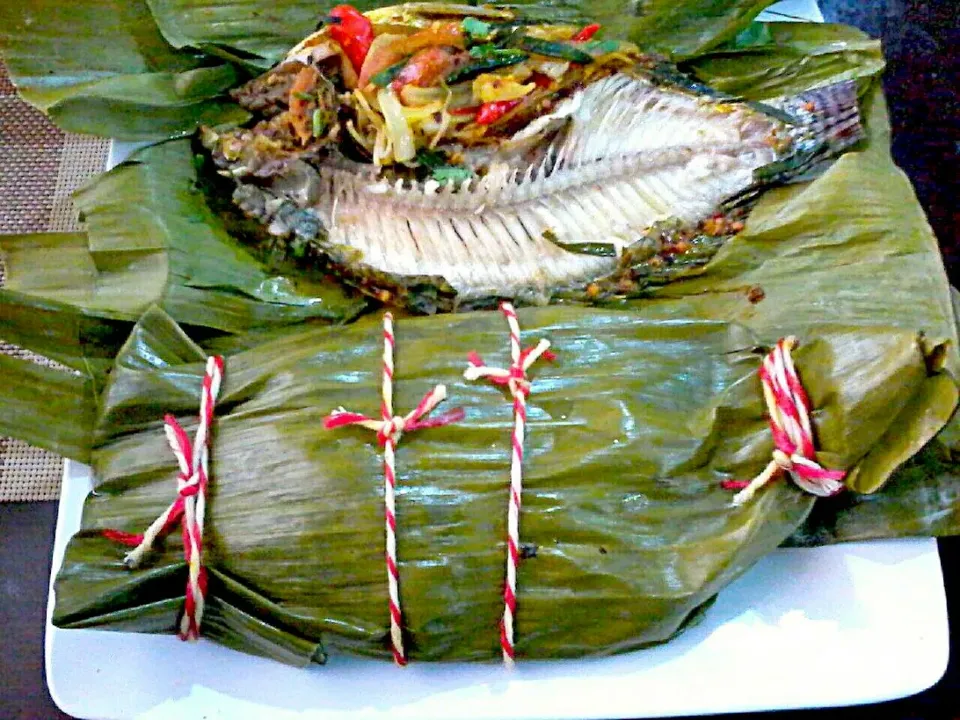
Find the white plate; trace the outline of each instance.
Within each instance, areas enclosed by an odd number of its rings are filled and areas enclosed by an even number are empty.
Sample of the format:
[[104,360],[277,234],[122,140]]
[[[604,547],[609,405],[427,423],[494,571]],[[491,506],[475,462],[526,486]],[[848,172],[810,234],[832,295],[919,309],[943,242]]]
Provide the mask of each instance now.
[[[92,486],[86,466],[67,462],[56,531],[46,638],[46,673],[52,698],[63,711],[81,718],[116,719],[138,717],[216,720],[341,718],[348,720],[389,717],[393,720],[543,718],[637,718],[850,705],[900,698],[929,688],[945,673],[949,650],[945,594],[935,539],[909,539],[774,552],[725,590],[700,624],[664,646],[599,660],[524,662],[511,675],[495,664],[413,664],[402,671],[385,662],[333,656],[326,666],[299,670],[238,653],[208,641],[185,645],[172,637],[53,628],[53,582],[69,538],[79,528],[83,503]],[[790,0],[775,5],[767,19],[824,20],[814,0]],[[115,165],[137,146],[115,143],[109,164]]]
[[[512,674],[497,664],[412,664],[401,671],[388,662],[333,656],[326,666],[300,670],[239,653],[207,641],[185,644],[172,636],[57,629],[48,622],[53,608],[52,578],[46,641],[46,671],[52,697],[61,710],[81,718],[122,718],[255,720],[389,718],[393,720],[588,718],[636,718],[861,704],[908,696],[932,686],[946,670],[949,649],[945,595],[935,539],[906,539],[774,552],[722,592],[702,623],[664,646],[598,660],[521,662]],[[92,486],[87,467],[67,462],[55,539],[53,570],[56,574],[69,538],[79,528],[83,503]]]

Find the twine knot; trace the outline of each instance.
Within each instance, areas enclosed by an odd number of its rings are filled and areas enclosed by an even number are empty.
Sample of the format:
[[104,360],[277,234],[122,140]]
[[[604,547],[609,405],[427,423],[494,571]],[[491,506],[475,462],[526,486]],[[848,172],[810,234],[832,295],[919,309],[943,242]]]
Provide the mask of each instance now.
[[386,313],[384,317],[381,416],[379,420],[339,408],[324,419],[324,429],[331,429],[351,425],[355,425],[375,431],[380,446],[384,448],[384,487],[386,558],[389,603],[390,637],[395,662],[399,666],[407,665],[407,657],[404,645],[396,535],[397,519],[395,500],[396,475],[395,466],[395,450],[404,432],[443,426],[463,419],[465,413],[459,408],[432,418],[427,417],[446,397],[445,385],[438,385],[426,394],[414,410],[404,416],[395,415],[393,409],[394,352],[395,342],[392,314]]
[[794,463],[794,459],[799,457],[795,455],[788,455],[776,447],[773,452],[773,460],[781,470],[788,472],[793,470],[795,466]]
[[775,447],[770,464],[751,482],[730,481],[723,483],[724,488],[741,490],[733,499],[734,505],[741,505],[748,501],[764,486],[781,475],[788,474],[797,485],[807,492],[820,497],[831,496],[843,490],[844,471],[824,469],[815,459],[816,454],[812,424],[810,419],[811,405],[792,360],[791,351],[798,345],[795,338],[789,337],[781,340],[764,360],[759,372]]
[[399,416],[394,416],[388,420],[383,421],[381,428],[378,432],[378,440],[382,446],[389,440],[393,440],[394,444],[398,444],[406,427],[406,422],[404,418]]
[[194,472],[191,476],[186,476],[182,473],[178,475],[177,484],[177,490],[179,498],[185,498],[197,495],[200,489],[200,477],[198,472]]
[[555,358],[555,354],[550,351],[550,341],[543,339],[535,346],[520,351],[518,343],[513,361],[509,367],[505,369],[487,366],[477,352],[469,352],[468,359],[469,365],[464,374],[465,379],[473,381],[482,378],[486,378],[497,385],[506,386],[514,397],[521,395],[525,398],[529,396],[531,389],[531,383],[527,372],[538,359],[542,358],[552,362]]
[[103,530],[103,536],[134,548],[124,558],[125,565],[132,570],[139,567],[156,541],[181,524],[184,543],[184,557],[188,570],[184,612],[180,622],[179,637],[184,640],[196,640],[199,636],[200,626],[204,610],[207,580],[202,554],[207,481],[209,477],[209,437],[214,415],[214,406],[220,390],[224,367],[223,359],[217,355],[208,358],[203,379],[198,427],[193,442],[177,420],[169,414],[164,417],[164,431],[170,447],[177,460],[179,471],[177,478],[177,496],[170,506],[157,518],[143,534],[134,534],[113,530]]
[[404,416],[394,415],[388,410],[384,418],[378,420],[361,414],[348,411],[342,408],[337,409],[324,419],[324,428],[328,430],[350,425],[354,425],[375,431],[379,446],[385,446],[389,442],[392,446],[396,447],[404,433],[423,429],[443,426],[463,419],[464,415],[462,409],[456,409],[432,418],[426,418],[447,396],[446,386],[439,385],[427,393],[414,410]]

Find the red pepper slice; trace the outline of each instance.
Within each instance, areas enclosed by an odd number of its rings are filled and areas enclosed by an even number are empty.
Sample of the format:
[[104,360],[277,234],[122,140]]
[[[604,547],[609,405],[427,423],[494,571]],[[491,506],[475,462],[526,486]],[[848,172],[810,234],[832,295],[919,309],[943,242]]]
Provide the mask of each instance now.
[[571,39],[576,42],[584,42],[590,40],[601,28],[601,24],[591,24],[586,26],[578,32]]
[[481,105],[476,118],[477,125],[489,125],[495,122],[501,118],[511,110],[521,103],[521,99],[489,102]]
[[355,69],[359,73],[374,38],[373,26],[369,19],[352,6],[348,5],[340,5],[333,8],[328,15],[332,22],[330,29],[330,35],[341,47]]
[[456,56],[453,51],[445,47],[433,46],[419,51],[413,55],[392,83],[393,88],[399,91],[404,85],[411,84],[421,87],[428,87],[434,84],[438,79],[446,76],[454,67],[457,61]]
[[480,110],[480,106],[469,106],[471,107],[466,107],[451,109],[448,112],[452,115],[474,115]]
[[549,88],[554,82],[553,78],[543,73],[535,71],[530,77],[530,80],[536,84],[537,88],[542,89]]

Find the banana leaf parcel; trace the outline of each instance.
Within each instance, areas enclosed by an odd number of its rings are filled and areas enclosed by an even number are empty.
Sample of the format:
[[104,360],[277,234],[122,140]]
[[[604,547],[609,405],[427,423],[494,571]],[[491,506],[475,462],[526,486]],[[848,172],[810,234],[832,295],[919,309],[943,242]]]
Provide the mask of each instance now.
[[[933,236],[906,178],[891,161],[886,113],[877,78],[883,64],[878,43],[843,26],[751,23],[766,1],[522,4],[547,21],[621,18],[610,30],[671,56],[684,71],[724,92],[760,102],[843,80],[856,80],[868,138],[817,179],[768,191],[751,211],[745,227],[704,266],[649,287],[638,297],[520,309],[525,339],[550,338],[558,358],[533,369],[525,456],[517,651],[520,657],[557,658],[621,652],[668,640],[699,616],[726,585],[778,545],[960,532],[957,309]],[[373,414],[380,399],[381,309],[312,268],[268,258],[211,193],[188,137],[152,145],[84,188],[76,198],[88,225],[83,233],[0,237],[7,284],[0,291],[0,337],[60,361],[67,373],[0,356],[0,430],[93,465],[95,484],[57,580],[54,622],[61,627],[173,633],[183,610],[186,569],[181,541],[171,534],[135,572],[123,564],[124,549],[102,531],[142,532],[175,495],[177,464],[161,429],[165,412],[193,431],[206,355],[223,354],[227,365],[213,430],[204,553],[210,578],[202,634],[232,647],[299,665],[320,662],[332,651],[389,658],[381,451],[371,434],[359,429],[323,430],[323,418],[338,406]],[[437,382],[466,413],[462,422],[406,436],[397,453],[397,532],[408,651],[412,660],[487,659],[498,656],[512,413],[507,391],[462,379],[470,351],[506,362],[506,331],[499,313],[477,312],[397,319],[396,407],[409,409]],[[0,8],[0,47],[23,93],[68,129],[159,140],[245,117],[223,92],[272,64],[313,26],[325,3],[81,0],[59,15],[52,0],[33,0]],[[770,485],[751,502],[736,508],[722,482],[752,478],[769,462],[773,446],[757,369],[768,348],[788,334],[801,340],[794,359],[812,402],[819,462],[847,471],[846,493],[816,500],[785,479]],[[65,23],[78,41],[64,44]],[[94,37],[107,52],[89,53]]]
[[[569,657],[628,649],[668,639],[728,581],[785,539],[807,518],[815,499],[781,482],[752,503],[734,510],[721,480],[748,476],[770,456],[770,439],[756,377],[757,339],[742,325],[713,321],[646,320],[634,312],[549,308],[520,313],[530,334],[552,338],[559,360],[538,370],[529,413],[532,430],[526,449],[523,537],[534,548],[522,565],[518,652],[525,657]],[[231,644],[306,661],[332,649],[384,655],[386,588],[383,578],[380,449],[364,431],[323,432],[323,417],[333,408],[375,408],[379,402],[381,326],[374,316],[344,328],[301,331],[228,357],[216,426],[205,548],[216,612],[204,631]],[[503,501],[512,414],[501,389],[475,386],[459,377],[471,349],[503,347],[502,319],[494,312],[404,320],[397,327],[396,404],[410,408],[434,382],[446,382],[451,399],[466,409],[465,421],[408,437],[398,450],[398,510],[402,585],[412,659],[490,659],[498,650],[505,515]],[[181,610],[185,567],[181,548],[169,541],[143,571],[131,572],[122,562],[123,550],[99,531],[145,528],[171,496],[177,469],[159,425],[162,411],[194,416],[205,354],[160,309],[147,312],[117,358],[94,424],[96,492],[86,502],[82,531],[70,544],[57,584],[56,623],[62,626],[173,630]],[[940,374],[931,374],[916,334],[896,328],[837,328],[810,338],[796,356],[817,411],[822,457],[829,465],[869,471],[898,408],[910,407],[942,389]]]

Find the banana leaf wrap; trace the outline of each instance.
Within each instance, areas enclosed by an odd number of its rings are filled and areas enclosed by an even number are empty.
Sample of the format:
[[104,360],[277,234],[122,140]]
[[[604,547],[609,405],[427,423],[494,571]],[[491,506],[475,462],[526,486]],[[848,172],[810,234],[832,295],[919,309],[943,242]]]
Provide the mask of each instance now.
[[[616,652],[667,639],[691,622],[723,586],[779,544],[812,545],[853,539],[960,533],[957,312],[934,238],[907,179],[892,162],[886,110],[876,77],[884,66],[878,43],[845,26],[749,22],[768,2],[747,0],[611,3],[519,3],[542,21],[606,20],[605,32],[669,54],[688,74],[724,92],[760,101],[845,79],[857,79],[868,140],[816,180],[766,192],[738,234],[706,265],[648,289],[645,296],[591,307],[581,303],[520,311],[526,339],[551,338],[561,353],[557,364],[537,366],[527,452],[522,538],[538,547],[521,568],[518,652],[532,658]],[[216,426],[206,543],[212,580],[203,634],[227,645],[298,665],[321,661],[330,650],[388,657],[379,449],[366,431],[323,432],[320,419],[339,404],[368,414],[378,407],[380,324],[370,305],[310,268],[275,264],[244,243],[200,182],[188,139],[156,144],[90,184],[78,196],[87,232],[0,237],[7,284],[0,291],[0,337],[60,361],[72,374],[0,357],[0,431],[94,464],[97,485],[58,579],[55,622],[61,626],[172,633],[182,608],[185,568],[178,539],[171,537],[144,569],[133,573],[122,566],[123,550],[99,535],[102,527],[141,531],[172,500],[176,467],[160,430],[163,412],[175,412],[188,427],[196,413],[204,353],[227,353],[227,377]],[[119,137],[159,139],[191,133],[197,125],[244,121],[224,92],[275,61],[335,3],[80,0],[58,14],[53,0],[29,0],[0,6],[0,49],[22,93],[65,128]],[[401,585],[413,659],[483,659],[497,655],[511,404],[496,388],[460,381],[468,350],[504,362],[507,334],[500,315],[483,314],[398,319],[397,409],[408,409],[438,381],[468,413],[463,423],[407,436],[398,448]],[[769,460],[772,445],[755,371],[764,348],[789,333],[802,339],[796,362],[813,399],[821,462],[850,470],[848,494],[816,501],[782,480],[745,508],[731,509],[722,478],[749,479]]]
[[[526,657],[572,657],[621,651],[668,639],[722,587],[789,536],[808,516],[815,499],[780,481],[747,507],[733,509],[720,480],[752,476],[773,450],[756,372],[760,347],[751,332],[737,324],[708,320],[645,320],[636,313],[547,307],[520,312],[529,337],[551,337],[560,359],[536,370],[525,453],[523,537],[536,551],[521,567],[517,652]],[[214,434],[205,545],[217,600],[303,642],[303,661],[333,649],[386,657],[386,585],[383,579],[381,450],[370,432],[350,429],[323,431],[322,418],[334,407],[373,411],[379,404],[381,325],[370,316],[342,329],[308,329],[228,357]],[[481,347],[489,357],[504,356],[506,333],[499,313],[473,313],[446,318],[406,318],[397,325],[396,406],[410,408],[433,383],[445,382],[452,402],[468,410],[464,422],[407,436],[398,450],[398,536],[401,583],[412,658],[483,660],[497,655],[512,409],[503,390],[462,380],[467,352]],[[204,353],[160,310],[148,311],[117,358],[96,418],[92,458],[97,490],[86,501],[81,532],[71,541],[56,587],[55,623],[62,627],[173,628],[182,603],[184,565],[178,541],[170,539],[147,568],[131,572],[122,564],[123,549],[97,534],[101,528],[144,528],[172,497],[177,469],[158,422],[165,410],[190,423],[196,412]],[[838,327],[806,339],[795,358],[815,408],[821,462],[868,473],[874,453],[899,414],[941,386],[915,333],[894,328]],[[234,638],[244,650],[263,651],[261,643]]]

